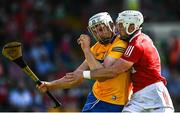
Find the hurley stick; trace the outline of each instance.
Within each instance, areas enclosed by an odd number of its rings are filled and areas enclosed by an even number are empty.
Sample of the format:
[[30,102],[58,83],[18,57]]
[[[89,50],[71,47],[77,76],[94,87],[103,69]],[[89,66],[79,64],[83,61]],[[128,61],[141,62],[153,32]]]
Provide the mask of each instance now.
[[[40,80],[38,78],[29,67],[25,62],[22,56],[22,44],[18,42],[12,42],[8,43],[3,47],[2,52],[3,56],[4,56],[11,61],[15,62],[20,68],[21,66],[21,68],[35,83],[36,84],[40,85],[42,84]],[[57,108],[61,106],[61,103],[48,91],[46,92],[48,96],[52,99],[55,105],[54,109],[55,108]]]

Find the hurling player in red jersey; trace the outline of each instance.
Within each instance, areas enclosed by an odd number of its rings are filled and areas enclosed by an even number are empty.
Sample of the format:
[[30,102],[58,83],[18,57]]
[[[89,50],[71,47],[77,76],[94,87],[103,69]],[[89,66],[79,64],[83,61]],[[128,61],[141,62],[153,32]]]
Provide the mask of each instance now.
[[113,77],[121,73],[130,69],[132,69],[131,80],[132,78],[133,86],[133,94],[130,100],[125,107],[124,106],[123,112],[157,112],[170,113],[174,112],[174,108],[170,96],[166,87],[165,88],[166,82],[165,78],[161,76],[161,65],[160,58],[158,52],[151,39],[145,34],[141,32],[141,26],[144,20],[142,15],[141,12],[133,10],[127,10],[120,13],[119,14],[116,20],[116,26],[117,30],[120,34],[123,40],[128,40],[129,44],[127,48],[122,57],[117,60],[113,65],[107,68],[103,68],[89,71],[89,73],[79,72],[81,71],[73,73],[75,75],[80,75],[85,78],[87,77],[92,79],[98,77],[105,77],[109,76]]

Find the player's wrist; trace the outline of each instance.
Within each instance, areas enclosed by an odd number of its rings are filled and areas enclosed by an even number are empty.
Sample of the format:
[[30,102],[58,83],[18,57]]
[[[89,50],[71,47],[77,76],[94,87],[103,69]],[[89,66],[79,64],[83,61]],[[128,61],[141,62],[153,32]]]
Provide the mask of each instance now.
[[90,48],[84,48],[83,51],[86,52],[90,52]]
[[46,85],[47,91],[52,89],[53,86],[52,86],[51,82],[47,82],[45,83]]
[[83,78],[87,79],[91,79],[90,70],[85,70],[87,71],[83,71]]

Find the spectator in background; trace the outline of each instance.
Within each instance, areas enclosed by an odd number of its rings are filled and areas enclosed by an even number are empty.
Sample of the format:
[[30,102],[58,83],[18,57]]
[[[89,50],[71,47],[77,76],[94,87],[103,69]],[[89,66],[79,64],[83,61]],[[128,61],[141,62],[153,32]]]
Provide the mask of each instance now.
[[5,109],[8,104],[8,86],[7,79],[5,73],[5,72],[1,58],[0,59],[0,105],[3,105],[1,106],[0,107],[1,110],[0,111],[3,111],[2,109],[4,108],[2,107],[5,107]]
[[44,35],[43,36],[44,41],[44,45],[46,49],[48,52],[48,54],[50,58],[50,60],[54,62],[54,58],[55,48],[55,43],[53,39],[53,36],[51,31],[46,31]]
[[173,30],[173,35],[172,33],[170,44],[171,42],[170,46],[169,55],[169,65],[170,63],[169,67],[170,65],[170,70],[173,71],[178,71],[180,73],[179,69],[180,71],[180,37],[175,30],[174,32]]
[[20,31],[19,33],[19,27],[17,22],[14,16],[13,16],[8,19],[10,20],[6,22],[5,30],[8,34],[9,37],[13,39],[16,39],[19,35]]
[[38,74],[43,75],[44,75],[52,71],[53,71],[53,64],[49,57],[48,51],[44,45],[42,40],[40,38],[36,38],[34,41],[34,43],[30,46],[32,46],[31,48],[30,55],[33,60],[34,60],[35,64],[35,68]]
[[175,30],[173,30],[170,38],[170,41],[168,41],[169,46],[168,50],[169,48],[168,56],[169,66],[168,64],[170,72],[169,74],[169,78],[168,80],[169,82],[168,87],[171,95],[172,97],[173,103],[177,106],[175,106],[177,111],[179,111],[180,109],[180,105],[177,103],[180,103],[180,37],[179,33]]
[[23,78],[24,74],[21,69],[22,68],[16,67],[18,66],[14,63],[10,62],[10,64],[9,62],[7,66],[8,66],[7,72],[8,70],[8,79],[11,81],[15,81],[10,83],[15,84],[16,84],[16,80],[19,79]]
[[27,111],[28,107],[32,106],[33,100],[33,98],[30,91],[28,91],[23,80],[19,80],[18,82],[17,80],[17,88],[11,90],[9,96],[9,102],[13,109],[14,108],[16,108],[11,110],[15,111]]
[[69,34],[64,34],[58,44],[58,50],[59,54],[58,55],[61,60],[61,61],[64,65],[67,70],[72,70],[74,69],[73,65],[74,66],[73,64],[74,60],[73,62],[73,57],[74,57],[71,50],[71,42],[72,36]]
[[36,63],[36,68],[37,72],[41,75],[45,75],[53,71],[54,69],[53,63],[52,63],[47,55],[43,54],[42,54],[38,62],[34,62]]
[[35,18],[30,16],[28,19],[26,19],[23,32],[22,34],[23,40],[25,44],[30,45],[33,43],[34,38],[38,37],[37,36],[36,31],[35,33],[37,26],[35,20]]

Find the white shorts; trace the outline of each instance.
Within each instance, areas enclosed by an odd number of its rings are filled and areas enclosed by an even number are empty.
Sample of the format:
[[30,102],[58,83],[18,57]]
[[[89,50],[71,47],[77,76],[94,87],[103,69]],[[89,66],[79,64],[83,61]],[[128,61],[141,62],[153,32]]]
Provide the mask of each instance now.
[[125,106],[123,110],[123,112],[157,112],[168,113],[172,113],[174,112],[174,108],[172,102],[172,101],[169,94],[167,89],[163,83],[164,82],[159,82],[152,84],[133,94],[130,100]]

